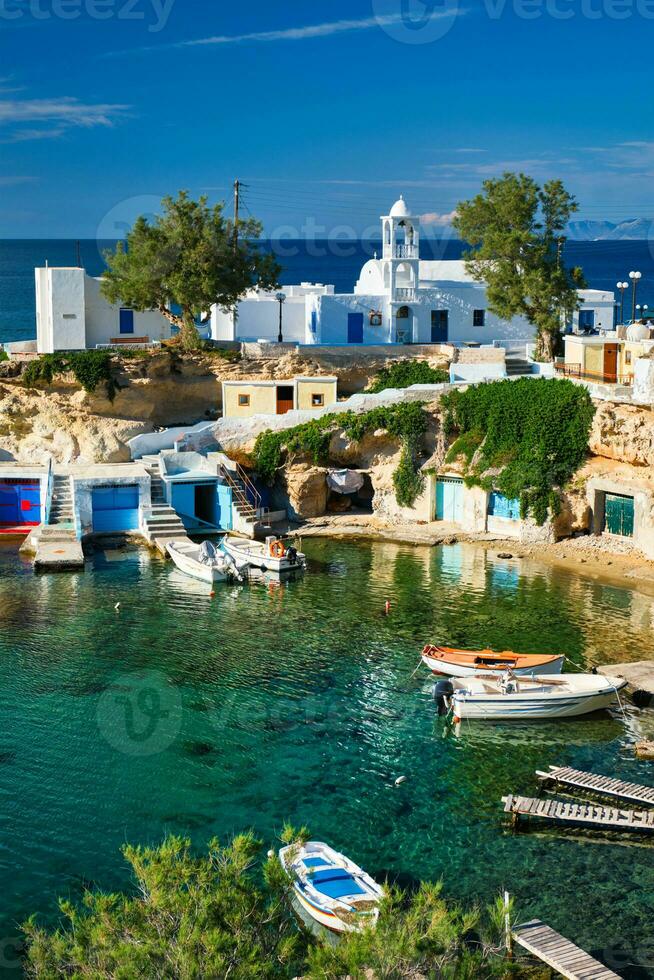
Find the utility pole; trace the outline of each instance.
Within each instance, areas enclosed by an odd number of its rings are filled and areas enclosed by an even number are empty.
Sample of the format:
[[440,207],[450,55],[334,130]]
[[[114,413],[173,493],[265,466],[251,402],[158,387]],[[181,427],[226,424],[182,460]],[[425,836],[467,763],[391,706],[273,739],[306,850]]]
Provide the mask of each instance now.
[[240,198],[241,183],[237,178],[234,182],[234,246],[236,250],[238,245],[239,231]]

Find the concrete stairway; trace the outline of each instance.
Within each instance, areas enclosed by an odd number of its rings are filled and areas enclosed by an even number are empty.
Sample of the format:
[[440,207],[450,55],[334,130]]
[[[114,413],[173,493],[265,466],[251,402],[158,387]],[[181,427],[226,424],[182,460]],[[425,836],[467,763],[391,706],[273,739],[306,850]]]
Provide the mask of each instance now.
[[528,375],[532,374],[530,362],[522,355],[516,352],[507,352],[506,359],[506,370],[509,377],[515,376]]
[[148,541],[159,549],[162,553],[166,555],[166,542],[172,540],[188,539],[187,532],[181,520],[174,509],[166,503],[164,495],[164,484],[161,478],[159,456],[143,456],[141,461],[151,478],[151,490],[152,514],[145,521],[145,535]]
[[67,529],[73,529],[74,522],[72,490],[70,477],[63,475],[54,475],[52,494],[48,525],[58,527],[63,527]]
[[232,502],[234,507],[244,522],[249,525],[256,525],[258,519],[256,510],[248,498],[246,485],[237,472],[231,470],[223,466],[222,471],[225,478],[232,491]]

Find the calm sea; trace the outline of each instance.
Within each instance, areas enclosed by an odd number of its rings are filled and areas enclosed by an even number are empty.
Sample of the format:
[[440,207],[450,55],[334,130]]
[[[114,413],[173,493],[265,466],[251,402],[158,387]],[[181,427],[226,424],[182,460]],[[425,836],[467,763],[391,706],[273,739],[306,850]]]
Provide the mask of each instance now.
[[[33,338],[36,334],[34,300],[34,268],[48,263],[54,266],[77,265],[77,243],[73,240],[2,240],[0,244],[0,342]],[[283,268],[282,280],[286,283],[313,281],[334,284],[338,292],[351,291],[363,264],[381,246],[379,241],[319,241],[286,240],[265,243],[266,248],[274,251]],[[614,289],[617,281],[626,278],[630,270],[637,269],[643,273],[640,289],[640,300],[654,309],[654,241],[629,241],[625,242],[569,242],[564,253],[568,264],[582,266],[590,287],[601,289]],[[100,275],[105,265],[101,253],[113,243],[84,240],[79,243],[82,263],[91,275]],[[458,259],[465,246],[456,240],[432,240],[421,242],[421,254],[424,259],[440,258]]]

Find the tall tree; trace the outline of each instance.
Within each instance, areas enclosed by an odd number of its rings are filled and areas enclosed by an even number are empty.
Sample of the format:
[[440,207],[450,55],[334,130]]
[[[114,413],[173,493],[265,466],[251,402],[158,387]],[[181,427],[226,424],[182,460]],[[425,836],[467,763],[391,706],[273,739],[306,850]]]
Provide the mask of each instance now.
[[577,290],[585,285],[581,269],[567,269],[562,260],[565,227],[579,206],[559,180],[548,181],[542,187],[526,174],[505,173],[502,177],[485,181],[482,192],[471,200],[459,204],[453,224],[460,236],[472,249],[464,254],[466,268],[476,281],[485,281],[490,310],[505,320],[517,315],[525,316],[537,329],[537,360],[552,361],[563,321],[580,306]]
[[272,256],[262,252],[257,243],[262,231],[261,223],[252,218],[238,222],[238,228],[224,216],[224,204],[209,207],[206,196],[193,201],[184,190],[176,198],[166,197],[162,202],[163,213],[151,222],[144,216],[138,217],[125,242],[118,242],[116,250],[105,254],[108,268],[102,281],[102,293],[112,303],[120,302],[137,310],[157,310],[180,330],[180,339],[184,348],[192,349],[200,345],[196,321],[207,323],[214,303],[224,309],[232,308],[248,289],[256,286],[266,290],[276,288],[281,269]]

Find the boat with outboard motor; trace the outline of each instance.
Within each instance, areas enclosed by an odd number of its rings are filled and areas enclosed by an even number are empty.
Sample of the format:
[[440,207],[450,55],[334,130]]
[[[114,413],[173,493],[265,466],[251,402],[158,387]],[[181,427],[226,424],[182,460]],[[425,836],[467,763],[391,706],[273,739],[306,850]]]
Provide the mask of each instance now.
[[181,571],[188,575],[211,584],[220,581],[243,581],[243,575],[236,565],[235,561],[230,556],[219,550],[210,542],[206,541],[199,545],[189,541],[180,541],[172,540],[167,543],[167,550],[176,567]]
[[285,573],[304,569],[306,565],[306,557],[292,545],[285,545],[281,539],[269,535],[264,542],[238,538],[231,536],[226,536],[221,543],[221,547],[238,565],[245,564],[255,568],[277,573]]
[[587,673],[569,674],[558,676],[517,676],[510,670],[499,676],[483,675],[439,681],[434,686],[433,693],[438,705],[438,715],[452,714],[455,721],[466,719],[501,720],[550,719],[577,717],[610,707],[619,701],[619,692],[628,684],[624,678]]
[[309,841],[303,844],[295,843],[282,848],[279,852],[280,861],[293,883],[293,898],[297,909],[307,914],[319,924],[336,933],[354,932],[376,925],[379,913],[379,904],[385,894],[384,889],[351,860],[322,842]]
[[472,676],[482,673],[500,673],[509,669],[517,675],[539,675],[560,674],[563,668],[565,657],[560,655],[517,654],[510,651],[496,652],[489,649],[472,651],[432,645],[425,645],[421,655],[423,663],[435,674],[458,677]]

